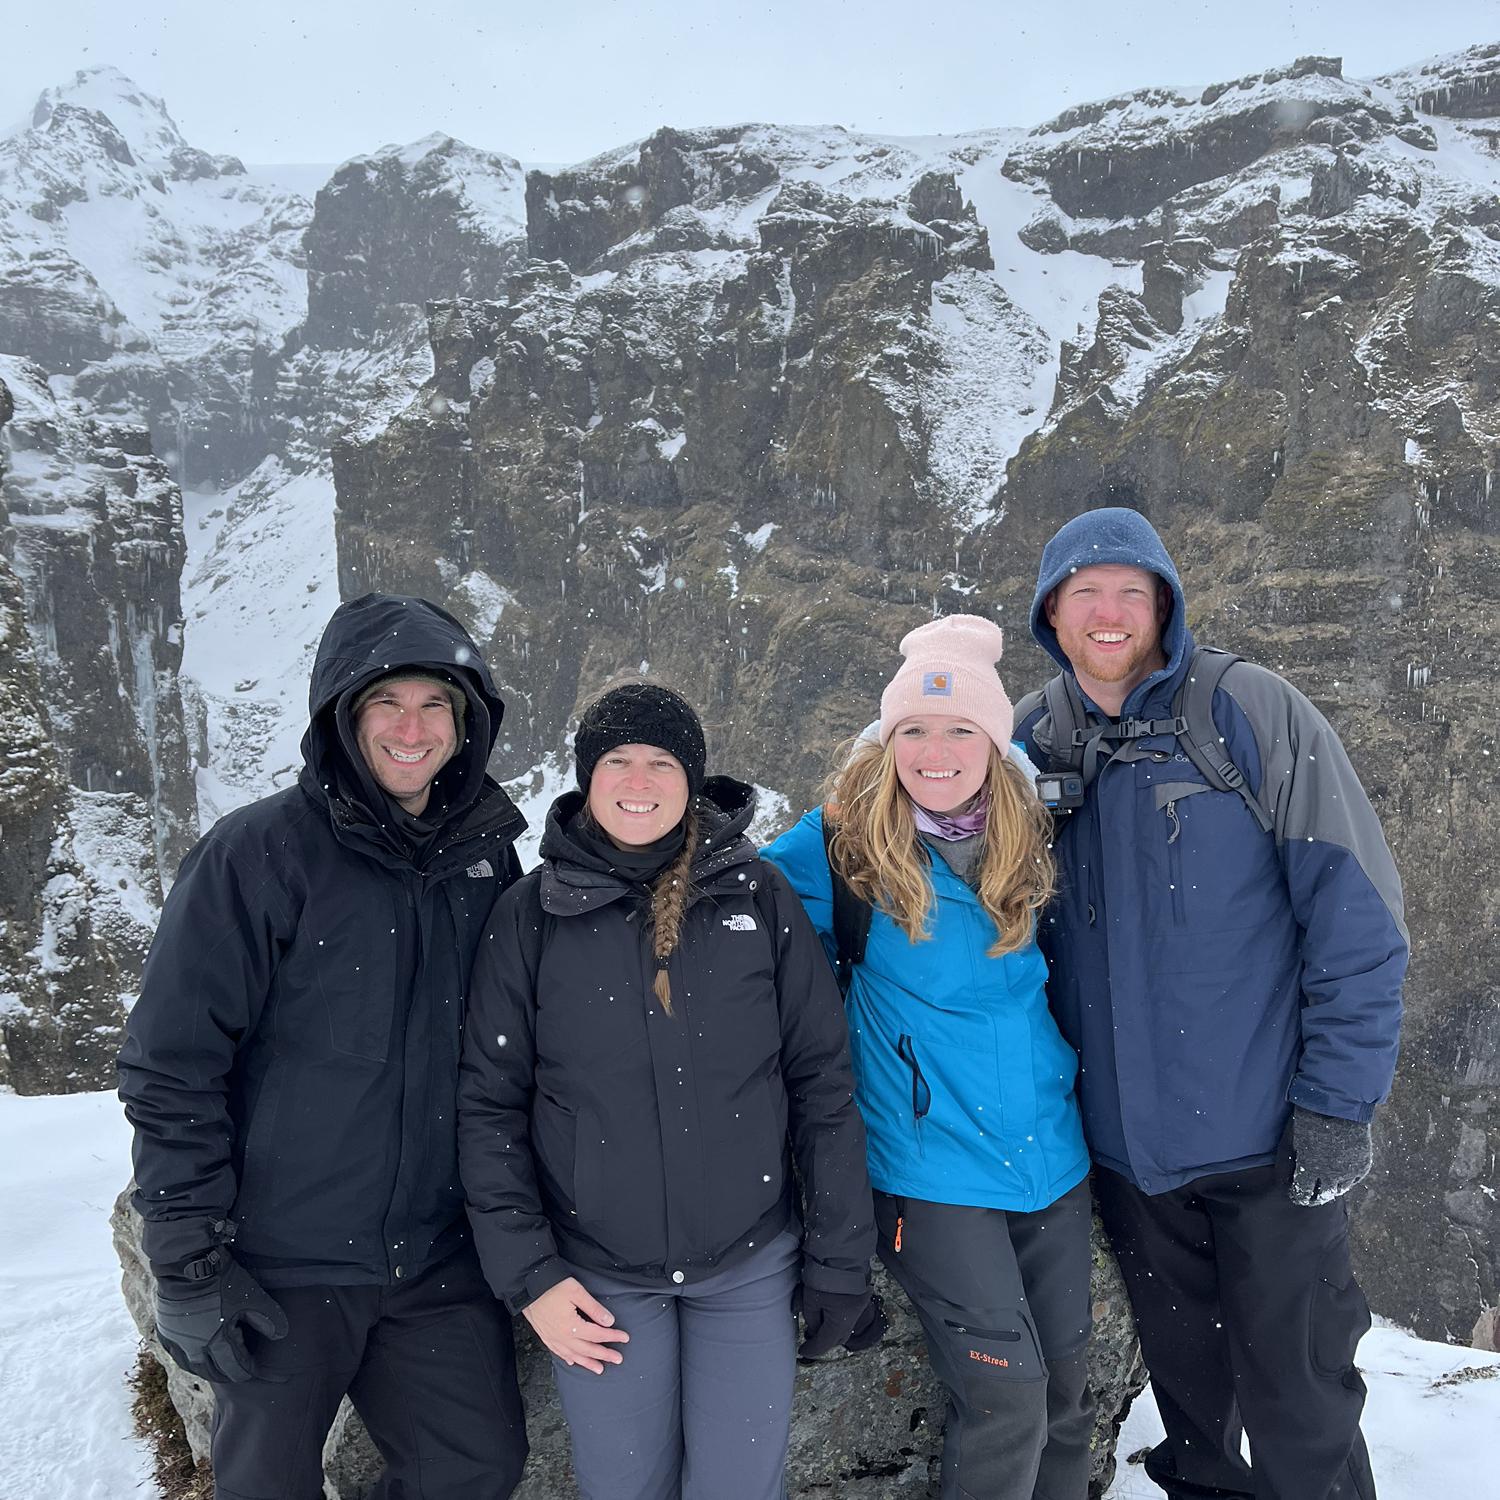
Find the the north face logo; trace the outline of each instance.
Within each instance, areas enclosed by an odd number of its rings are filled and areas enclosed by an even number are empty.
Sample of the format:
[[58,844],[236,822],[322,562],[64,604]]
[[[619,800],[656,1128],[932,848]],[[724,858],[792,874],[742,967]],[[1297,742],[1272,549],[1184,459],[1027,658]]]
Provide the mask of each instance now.
[[722,925],[732,931],[747,932],[757,931],[757,926],[753,917],[747,914],[735,914],[722,919]]
[[495,873],[493,867],[488,859],[482,859],[466,868],[467,878],[478,879],[493,878]]

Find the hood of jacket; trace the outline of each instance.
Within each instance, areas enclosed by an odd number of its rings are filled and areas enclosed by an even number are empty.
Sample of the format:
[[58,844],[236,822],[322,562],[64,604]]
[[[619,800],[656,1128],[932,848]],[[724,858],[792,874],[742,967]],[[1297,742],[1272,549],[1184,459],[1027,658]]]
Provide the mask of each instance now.
[[327,805],[335,795],[360,802],[378,823],[384,820],[383,796],[357,745],[350,709],[353,697],[369,683],[403,667],[438,672],[463,689],[468,706],[457,752],[435,779],[432,792],[446,822],[461,816],[480,796],[486,782],[485,771],[503,716],[504,706],[474,641],[454,617],[430,602],[414,597],[368,594],[339,606],[321,637],[310,681],[308,727],[301,744],[304,766],[300,782],[314,800]]
[[1171,590],[1172,606],[1162,631],[1162,645],[1167,665],[1134,689],[1126,703],[1140,702],[1153,685],[1173,676],[1191,652],[1193,641],[1186,622],[1185,600],[1177,568],[1158,534],[1142,514],[1130,508],[1112,507],[1088,511],[1066,523],[1044,547],[1029,619],[1033,637],[1068,674],[1074,671],[1045,615],[1045,602],[1050,592],[1072,573],[1094,564],[1123,564],[1146,569],[1161,578]]
[[[549,809],[540,846],[543,863],[541,899],[544,909],[558,915],[572,915],[595,909],[622,896],[642,894],[643,886],[616,870],[572,836],[569,825],[586,804],[586,795],[579,790],[562,794]],[[754,788],[731,777],[709,777],[694,804],[699,822],[699,843],[692,862],[691,881],[696,888],[707,891],[721,878],[738,879],[732,872],[757,858],[757,850],[745,832],[755,813],[756,795]]]

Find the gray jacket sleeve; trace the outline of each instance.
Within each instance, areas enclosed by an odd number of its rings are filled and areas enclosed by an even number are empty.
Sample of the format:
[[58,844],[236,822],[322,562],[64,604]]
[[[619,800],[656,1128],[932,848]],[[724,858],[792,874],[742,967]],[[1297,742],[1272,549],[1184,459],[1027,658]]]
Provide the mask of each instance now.
[[[1270,816],[1294,914],[1301,929],[1302,1057],[1287,1093],[1291,1102],[1325,1115],[1366,1121],[1389,1090],[1396,1064],[1402,1006],[1401,993],[1409,949],[1399,876],[1375,812],[1336,733],[1321,712],[1296,688],[1268,670],[1244,662],[1232,665],[1221,684],[1253,733],[1261,762],[1260,799]],[[1236,725],[1225,725],[1232,742]]]

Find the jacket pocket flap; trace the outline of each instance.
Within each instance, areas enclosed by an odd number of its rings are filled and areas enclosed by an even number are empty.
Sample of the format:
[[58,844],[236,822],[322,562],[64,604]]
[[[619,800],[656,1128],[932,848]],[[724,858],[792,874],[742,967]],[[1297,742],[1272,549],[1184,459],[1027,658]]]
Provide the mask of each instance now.
[[1161,811],[1169,802],[1180,800],[1189,796],[1214,790],[1209,785],[1199,782],[1172,782],[1156,784],[1153,789],[1154,808]]

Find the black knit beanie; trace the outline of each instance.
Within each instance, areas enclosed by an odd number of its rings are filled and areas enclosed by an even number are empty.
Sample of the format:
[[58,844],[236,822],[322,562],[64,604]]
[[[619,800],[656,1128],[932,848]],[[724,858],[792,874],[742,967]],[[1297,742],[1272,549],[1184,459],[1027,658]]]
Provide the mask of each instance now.
[[622,744],[644,744],[666,750],[682,764],[687,778],[690,799],[700,793],[705,779],[706,749],[701,723],[692,707],[675,691],[653,683],[633,682],[608,690],[586,708],[575,735],[576,776],[580,790],[587,793],[594,767],[605,754]]

